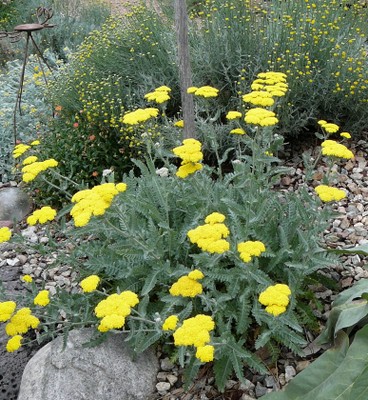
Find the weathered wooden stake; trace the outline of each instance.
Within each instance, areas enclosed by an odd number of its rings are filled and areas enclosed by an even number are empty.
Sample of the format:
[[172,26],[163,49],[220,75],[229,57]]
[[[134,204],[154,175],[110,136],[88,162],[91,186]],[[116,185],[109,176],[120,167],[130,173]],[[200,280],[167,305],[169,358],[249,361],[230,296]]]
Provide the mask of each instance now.
[[174,0],[176,33],[177,33],[177,40],[179,64],[179,73],[181,96],[184,126],[183,138],[195,138],[194,109],[193,95],[187,93],[187,88],[192,86],[192,81],[190,61],[188,37],[188,20],[186,0]]

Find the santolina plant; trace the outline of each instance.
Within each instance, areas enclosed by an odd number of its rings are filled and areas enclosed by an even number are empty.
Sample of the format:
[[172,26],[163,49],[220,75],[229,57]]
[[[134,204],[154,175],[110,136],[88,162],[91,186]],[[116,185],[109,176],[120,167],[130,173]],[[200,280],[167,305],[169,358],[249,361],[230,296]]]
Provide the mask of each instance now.
[[[273,95],[274,103],[260,108],[259,103],[268,97],[260,93],[273,93],[277,84],[285,95],[288,84],[286,74],[269,73],[258,76],[263,86],[241,101],[250,102],[250,108],[228,112],[228,133],[235,149],[230,172],[224,172],[224,161],[219,158],[216,166],[211,167],[204,162],[201,142],[192,138],[178,143],[169,153],[146,138],[147,154],[145,162],[135,161],[140,176],[130,173],[120,183],[106,182],[86,190],[79,190],[73,195],[71,217],[75,228],[69,234],[72,241],[88,236],[91,240],[82,242],[70,256],[70,264],[81,274],[80,291],[71,295],[60,291],[53,296],[35,287],[28,276],[23,278],[32,291],[32,302],[27,310],[5,300],[0,304],[0,317],[9,336],[8,351],[14,351],[28,340],[26,334],[36,328],[40,339],[52,335],[56,327],[64,326],[65,331],[77,326],[96,326],[96,337],[102,338],[111,331],[124,333],[124,338],[137,353],[158,342],[164,344],[171,357],[187,367],[187,384],[193,379],[203,363],[212,362],[218,387],[223,390],[227,379],[234,372],[239,379],[244,381],[244,367],[264,372],[266,368],[255,352],[265,346],[274,353],[283,345],[298,354],[305,343],[303,328],[313,313],[307,314],[304,300],[308,277],[329,266],[331,261],[320,244],[321,236],[331,216],[330,208],[323,203],[343,199],[347,195],[323,181],[313,193],[305,183],[295,193],[278,191],[276,186],[285,171],[277,157],[280,141],[273,131],[279,119],[276,111],[278,96]],[[45,223],[56,216],[52,210],[44,208],[30,217],[29,223]],[[0,231],[2,241],[9,240],[10,230]],[[341,158],[341,153],[323,155],[332,160]],[[63,310],[68,317],[60,318],[59,309]],[[243,134],[231,133],[234,129],[242,129]],[[27,157],[28,148],[20,157]],[[157,161],[163,166],[157,169]]]

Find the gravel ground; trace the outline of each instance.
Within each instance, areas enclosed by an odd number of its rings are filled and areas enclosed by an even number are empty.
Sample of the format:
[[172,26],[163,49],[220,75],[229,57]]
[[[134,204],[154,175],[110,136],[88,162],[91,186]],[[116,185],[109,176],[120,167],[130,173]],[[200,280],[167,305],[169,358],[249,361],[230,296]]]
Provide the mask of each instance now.
[[[181,369],[171,363],[165,354],[160,354],[161,369],[157,377],[157,391],[151,399],[176,400],[237,399],[246,400],[258,398],[268,392],[280,389],[313,360],[313,353],[304,359],[297,358],[291,353],[286,352],[266,376],[245,371],[247,384],[241,384],[235,380],[229,380],[224,394],[218,393],[213,386],[214,379],[209,368],[204,367],[197,381],[186,392],[183,387]],[[337,167],[335,179],[340,187],[347,191],[349,197],[333,205],[339,214],[324,233],[324,240],[328,246],[336,248],[368,243],[368,161],[367,157],[368,143],[360,140],[357,144],[350,146],[355,155],[354,159]],[[60,236],[55,235],[58,245],[57,249],[46,255],[42,254],[31,248],[20,248],[16,245],[8,243],[0,244],[0,278],[3,282],[3,288],[8,295],[18,293],[23,290],[20,275],[27,274],[33,276],[36,284],[43,285],[53,294],[57,286],[71,291],[77,290],[78,274],[67,265],[59,265],[58,261],[59,255],[70,250],[70,245]],[[367,257],[352,255],[341,257],[341,262],[326,270],[326,274],[336,281],[340,290],[350,287],[354,282],[368,277],[368,272],[364,267],[367,263]],[[283,156],[286,165],[292,167],[292,172],[280,180],[278,190],[295,191],[304,181],[304,169],[299,154],[307,148],[301,148],[288,151]],[[28,242],[33,245],[42,244],[47,245],[49,238],[44,227],[22,227],[20,224],[17,228]],[[324,312],[316,312],[321,324],[327,319],[330,309],[330,305],[337,294],[321,285],[314,288],[317,297],[322,300],[325,308]],[[310,185],[310,190],[319,183],[327,169],[322,164],[316,171]],[[315,157],[320,149],[311,147],[311,157]],[[308,333],[310,341],[315,338]]]

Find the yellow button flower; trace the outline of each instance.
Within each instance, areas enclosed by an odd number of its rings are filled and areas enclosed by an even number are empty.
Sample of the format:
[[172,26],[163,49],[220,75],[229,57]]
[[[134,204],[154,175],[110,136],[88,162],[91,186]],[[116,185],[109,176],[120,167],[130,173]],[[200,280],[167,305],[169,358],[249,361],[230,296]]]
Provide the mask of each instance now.
[[96,275],[90,275],[81,281],[79,284],[84,292],[87,293],[95,291],[100,281],[100,278]]

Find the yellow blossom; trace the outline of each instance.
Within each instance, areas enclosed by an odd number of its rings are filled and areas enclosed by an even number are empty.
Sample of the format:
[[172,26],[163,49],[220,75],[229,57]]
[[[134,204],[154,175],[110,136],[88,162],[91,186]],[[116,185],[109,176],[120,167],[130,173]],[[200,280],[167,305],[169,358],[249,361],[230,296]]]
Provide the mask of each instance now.
[[56,210],[55,210],[48,206],[45,206],[38,210],[35,210],[27,219],[27,223],[32,226],[36,224],[38,222],[41,224],[54,220],[55,217],[57,213]]
[[315,191],[320,198],[323,202],[339,201],[341,200],[347,196],[344,190],[339,189],[325,185],[320,185],[315,188]]
[[5,242],[10,240],[12,234],[10,229],[7,227],[4,227],[0,228],[0,243]]
[[21,342],[23,338],[21,335],[16,335],[14,336],[7,341],[6,348],[7,352],[13,352],[17,350],[21,347]]
[[14,312],[16,308],[16,303],[13,301],[7,301],[5,302],[0,302],[0,322],[4,322],[9,320]]
[[188,276],[184,276],[180,278],[179,278],[177,282],[176,282],[170,287],[169,292],[172,296],[194,297],[203,292],[203,288],[202,285],[195,280],[188,277]]
[[34,299],[34,304],[40,306],[44,307],[44,306],[48,305],[50,301],[49,296],[49,291],[47,290],[41,290]]
[[95,291],[100,281],[100,278],[96,275],[90,275],[82,280],[79,284],[84,292],[87,293]]
[[242,117],[242,113],[237,111],[229,111],[226,116],[226,119],[231,120],[237,119]]
[[196,355],[196,358],[203,362],[208,362],[213,361],[214,357],[214,347],[211,345],[204,345],[206,346],[197,347]]
[[33,282],[33,278],[29,275],[26,275],[22,276],[21,280],[27,283],[31,283]]
[[246,134],[245,130],[244,130],[241,128],[235,128],[230,131],[231,134],[242,135]]
[[165,319],[165,320],[162,326],[162,329],[165,331],[171,330],[175,330],[177,326],[179,318],[175,315],[172,315]]
[[290,288],[284,284],[275,284],[277,285],[270,286],[264,291],[260,293],[258,300],[262,305],[266,306],[265,311],[270,314],[277,316],[285,312],[287,307],[289,303],[289,297],[291,294]]

